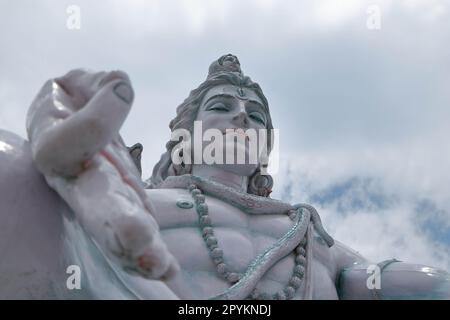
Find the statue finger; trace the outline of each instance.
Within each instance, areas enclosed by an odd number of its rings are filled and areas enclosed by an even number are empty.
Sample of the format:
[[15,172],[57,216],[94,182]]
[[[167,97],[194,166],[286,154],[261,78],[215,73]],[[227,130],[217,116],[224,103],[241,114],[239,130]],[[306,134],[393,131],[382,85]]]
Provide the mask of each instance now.
[[63,76],[55,79],[55,80],[65,91],[71,98],[77,109],[83,108],[88,102],[91,99],[105,86],[109,83],[116,80],[121,80],[127,83],[131,86],[131,82],[128,75],[123,71],[118,70],[107,72],[104,71],[96,72],[84,69],[76,69],[69,72]]
[[[33,157],[42,173],[53,173],[65,176],[77,176],[83,169],[83,164],[118,136],[119,131],[129,112],[134,95],[131,86],[126,82],[117,79],[108,83],[88,101],[85,107],[63,120],[57,121],[49,116],[49,112],[55,112],[51,110],[43,112],[39,115],[30,115],[29,135],[31,136],[33,149]],[[53,120],[54,124],[50,124]]]

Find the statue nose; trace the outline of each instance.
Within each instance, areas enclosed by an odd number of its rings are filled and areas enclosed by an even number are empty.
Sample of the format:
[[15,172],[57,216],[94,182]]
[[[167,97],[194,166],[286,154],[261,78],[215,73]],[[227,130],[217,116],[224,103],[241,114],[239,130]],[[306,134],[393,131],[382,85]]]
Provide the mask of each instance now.
[[233,117],[233,120],[237,122],[239,124],[245,127],[246,127],[248,123],[248,119],[247,114],[245,111],[241,111]]

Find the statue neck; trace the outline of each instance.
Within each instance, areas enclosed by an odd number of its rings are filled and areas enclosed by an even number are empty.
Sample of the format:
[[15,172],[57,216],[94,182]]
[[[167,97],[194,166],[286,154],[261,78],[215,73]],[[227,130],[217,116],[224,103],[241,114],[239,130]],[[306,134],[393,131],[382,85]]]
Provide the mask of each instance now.
[[200,165],[192,165],[192,175],[207,179],[225,185],[234,189],[240,192],[247,192],[248,184],[248,176],[243,176],[224,170],[213,165],[207,165],[204,164]]

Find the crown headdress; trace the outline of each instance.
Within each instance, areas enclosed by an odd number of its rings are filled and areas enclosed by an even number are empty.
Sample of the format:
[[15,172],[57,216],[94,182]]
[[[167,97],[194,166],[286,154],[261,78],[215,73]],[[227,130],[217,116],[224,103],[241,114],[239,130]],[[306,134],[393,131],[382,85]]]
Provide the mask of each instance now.
[[222,56],[217,60],[212,63],[209,68],[208,77],[206,78],[210,78],[218,74],[223,73],[235,73],[236,75],[243,76],[242,69],[241,71],[240,63],[237,57],[231,54],[227,54]]

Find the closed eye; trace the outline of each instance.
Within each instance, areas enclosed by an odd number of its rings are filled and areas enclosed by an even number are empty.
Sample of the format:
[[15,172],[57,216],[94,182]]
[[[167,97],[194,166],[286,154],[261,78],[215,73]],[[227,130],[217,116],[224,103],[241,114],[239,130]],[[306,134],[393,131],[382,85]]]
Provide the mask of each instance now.
[[224,104],[220,102],[218,102],[213,104],[206,109],[208,111],[215,111],[228,112],[229,110],[229,108]]
[[249,115],[250,118],[255,121],[260,123],[265,126],[266,124],[266,120],[264,116],[261,113],[257,112],[250,112]]

